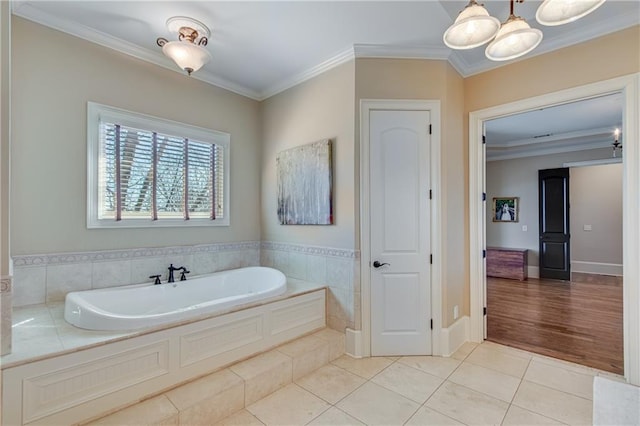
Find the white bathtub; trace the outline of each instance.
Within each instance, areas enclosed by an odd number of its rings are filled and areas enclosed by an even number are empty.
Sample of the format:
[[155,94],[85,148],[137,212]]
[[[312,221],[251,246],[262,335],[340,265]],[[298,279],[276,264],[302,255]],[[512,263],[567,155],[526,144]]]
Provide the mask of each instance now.
[[136,330],[216,312],[235,306],[279,295],[286,291],[286,279],[283,273],[275,269],[263,267],[249,267],[225,271],[173,283],[145,284],[67,293],[65,303],[65,320],[77,327],[93,330]]

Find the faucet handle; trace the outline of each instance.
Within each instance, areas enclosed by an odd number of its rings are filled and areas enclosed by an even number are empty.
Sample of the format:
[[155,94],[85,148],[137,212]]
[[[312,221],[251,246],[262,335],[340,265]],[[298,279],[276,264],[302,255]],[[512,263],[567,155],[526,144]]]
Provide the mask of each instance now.
[[182,270],[183,269],[181,273],[180,281],[186,281],[186,279],[187,279],[185,274],[187,274],[191,272],[187,270],[183,266]]
[[160,275],[152,275],[148,277],[151,279],[155,279],[154,284],[154,285],[161,284]]

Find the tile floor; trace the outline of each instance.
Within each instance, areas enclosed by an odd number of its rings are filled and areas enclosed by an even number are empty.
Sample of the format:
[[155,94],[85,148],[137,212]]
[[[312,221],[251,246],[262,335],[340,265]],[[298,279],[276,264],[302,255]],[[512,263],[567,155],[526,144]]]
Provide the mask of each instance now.
[[614,379],[620,376],[488,342],[479,345],[467,343],[450,358],[432,357],[383,357],[355,359],[345,355],[246,407],[223,420],[220,425],[427,425],[493,424],[514,425],[555,424],[587,425],[592,423],[592,385],[594,376],[601,375]]

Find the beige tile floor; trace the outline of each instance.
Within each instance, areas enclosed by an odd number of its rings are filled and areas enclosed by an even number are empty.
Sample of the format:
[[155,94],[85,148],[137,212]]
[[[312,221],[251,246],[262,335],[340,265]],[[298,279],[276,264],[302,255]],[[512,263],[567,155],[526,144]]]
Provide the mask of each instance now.
[[618,377],[605,372],[486,342],[479,345],[467,343],[450,358],[430,357],[383,357],[355,359],[345,355],[307,375],[296,379],[290,384],[223,420],[220,424],[227,425],[455,425],[493,424],[516,425],[555,424],[587,425],[592,423],[592,385],[594,376]]

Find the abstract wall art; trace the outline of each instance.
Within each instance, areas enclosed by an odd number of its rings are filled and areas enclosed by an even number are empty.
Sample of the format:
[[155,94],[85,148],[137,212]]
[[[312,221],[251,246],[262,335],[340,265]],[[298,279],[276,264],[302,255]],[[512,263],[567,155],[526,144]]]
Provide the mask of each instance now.
[[279,152],[276,159],[277,166],[278,216],[280,224],[287,225],[329,225],[333,223],[332,199],[332,148],[330,139],[320,141]]

